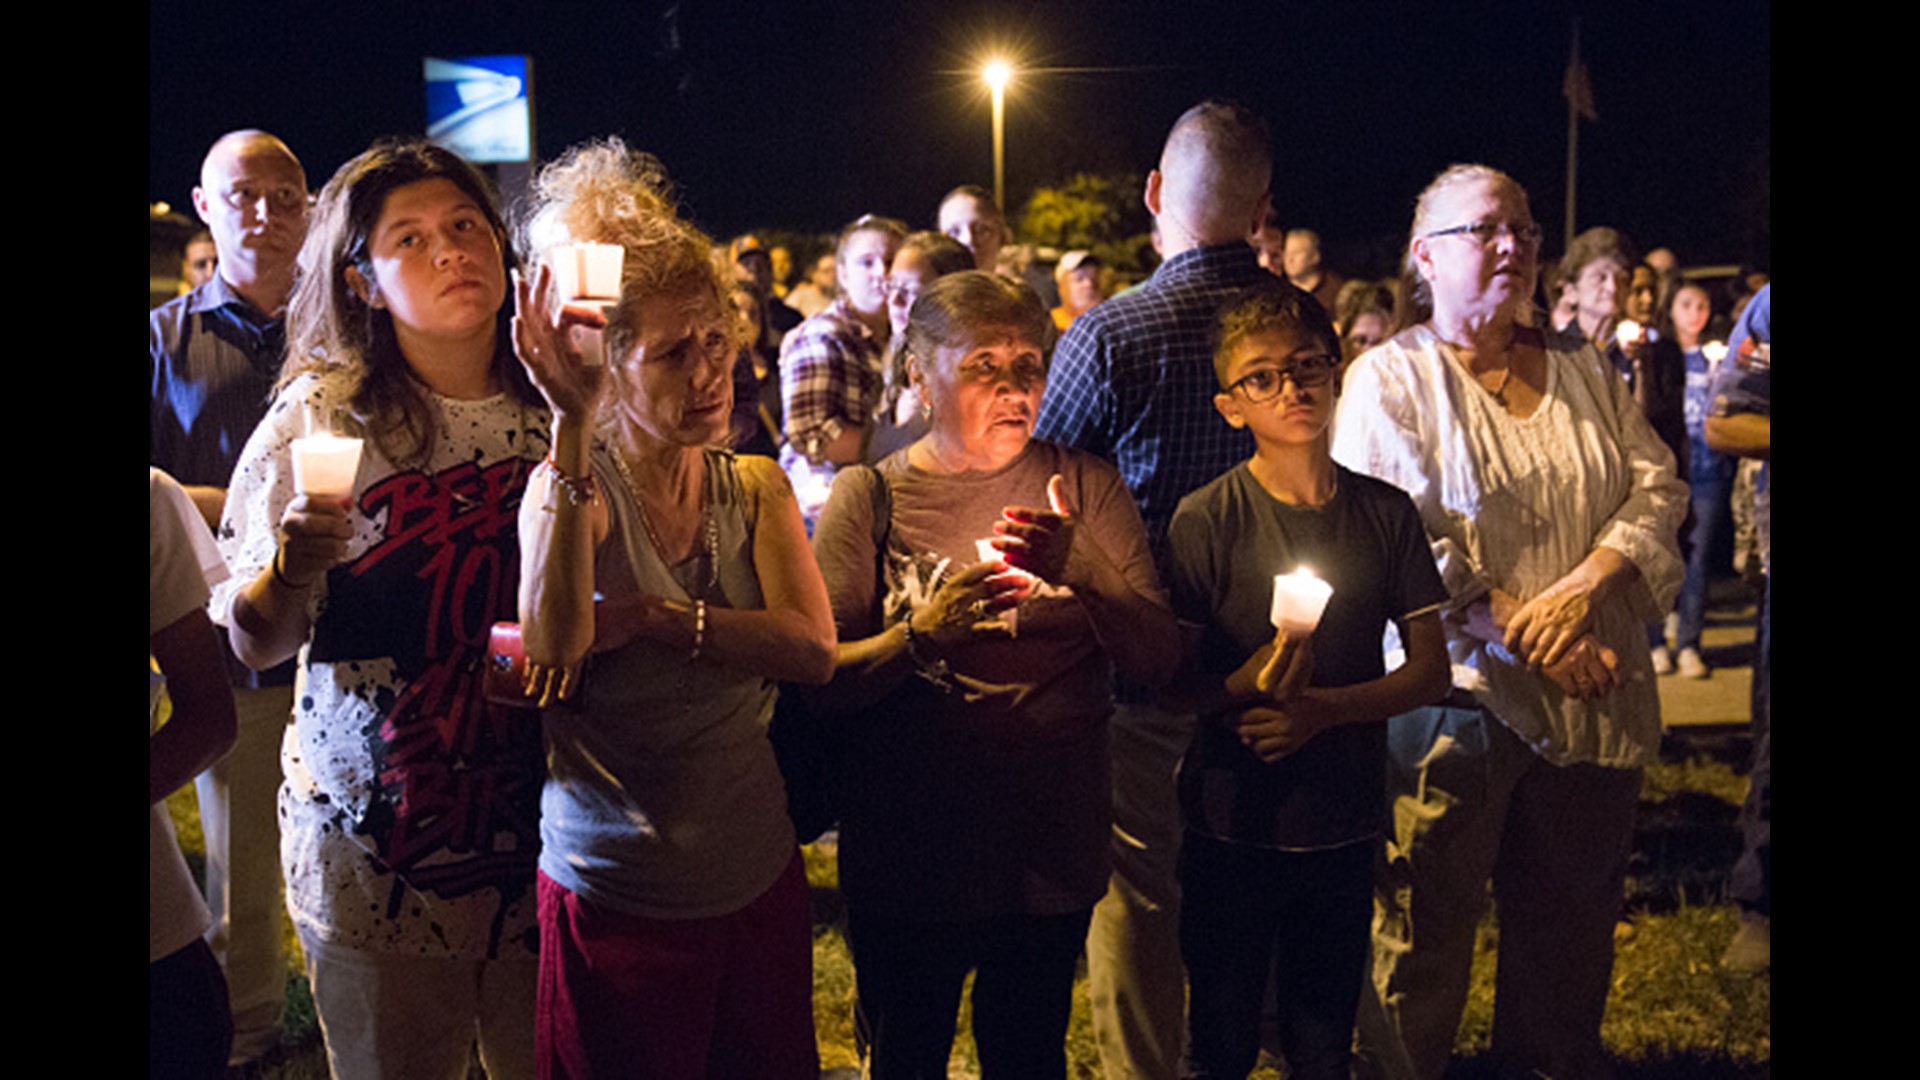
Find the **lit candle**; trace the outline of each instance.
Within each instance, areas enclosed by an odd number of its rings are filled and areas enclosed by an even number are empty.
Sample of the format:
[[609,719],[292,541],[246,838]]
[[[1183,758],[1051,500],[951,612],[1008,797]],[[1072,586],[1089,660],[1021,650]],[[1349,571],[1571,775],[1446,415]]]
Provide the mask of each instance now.
[[333,497],[351,496],[363,443],[362,439],[327,433],[296,437],[291,444],[294,488],[303,494]]
[[617,301],[620,293],[620,281],[623,268],[624,248],[618,245],[587,242],[555,245],[549,252],[549,259],[560,294],[568,300],[594,300]]
[[1724,341],[1708,341],[1701,350],[1710,367],[1717,367],[1725,358],[1728,352],[1728,348]]
[[1630,319],[1624,319],[1617,326],[1615,335],[1617,343],[1624,348],[1633,344],[1640,340],[1643,335],[1643,327],[1637,322]]
[[1275,575],[1271,612],[1271,621],[1275,627],[1293,636],[1310,635],[1318,624],[1332,593],[1331,587],[1305,567],[1299,567],[1292,574]]
[[[1005,554],[992,546],[992,538],[976,540],[976,550],[979,560],[985,562],[1003,562]],[[999,614],[998,621],[1007,626],[1010,635],[1017,636],[1018,618],[1018,608],[1008,608]],[[1001,576],[1019,579],[1030,585],[1034,579],[1034,575],[1017,567],[1010,566]]]

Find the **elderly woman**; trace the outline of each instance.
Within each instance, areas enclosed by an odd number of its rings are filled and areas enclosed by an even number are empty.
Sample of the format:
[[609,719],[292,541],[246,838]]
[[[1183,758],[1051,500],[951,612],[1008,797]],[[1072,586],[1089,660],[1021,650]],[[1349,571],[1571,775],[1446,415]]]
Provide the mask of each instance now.
[[[625,252],[618,303],[600,313],[562,305],[548,265],[517,286],[516,351],[553,412],[552,453],[532,478],[520,520],[524,551],[520,603],[531,687],[543,697],[550,775],[542,797],[539,896],[541,967],[536,1032],[543,1075],[814,1078],[819,1070],[812,1026],[810,897],[767,730],[778,680],[823,683],[831,673],[834,640],[827,598],[786,479],[772,460],[714,450],[728,431],[732,366],[741,338],[706,239],[674,212],[656,162],[612,140],[575,149],[541,173],[526,242],[536,254],[563,242],[618,244]],[[572,343],[576,328],[604,326],[606,366],[586,365]]]
[[1591,346],[1563,352],[1522,321],[1534,289],[1539,231],[1519,184],[1484,166],[1456,166],[1441,174],[1418,199],[1405,264],[1425,319],[1355,361],[1347,376],[1333,449],[1340,463],[1394,483],[1414,497],[1453,599],[1446,630],[1460,688],[1450,705],[1395,718],[1389,738],[1396,785],[1394,855],[1408,909],[1385,922],[1378,980],[1420,1077],[1438,1078],[1446,1069],[1466,991],[1475,931],[1491,876],[1501,929],[1493,1040],[1495,1055],[1558,1077],[1598,1076],[1606,1071],[1599,1036],[1642,767],[1656,758],[1661,722],[1643,623],[1671,603],[1682,576],[1675,535],[1686,503],[1672,460],[1615,370]]
[[907,230],[899,221],[865,214],[844,229],[835,250],[839,295],[828,307],[793,330],[783,344],[779,366],[786,442],[780,450],[780,462],[794,483],[804,519],[811,527],[824,503],[835,471],[861,461],[878,415],[884,383],[883,363],[891,333],[887,304],[888,271]]
[[1049,316],[1029,287],[988,273],[970,270],[938,279],[915,302],[907,334],[911,376],[932,407],[930,433],[876,466],[842,472],[813,538],[843,642],[829,698],[862,713],[851,736],[842,814],[840,868],[858,980],[860,1022],[870,1041],[872,1076],[945,1077],[963,979],[975,969],[972,1024],[986,1075],[1061,1076],[1073,978],[1093,905],[1105,891],[1110,793],[1106,729],[1114,664],[1149,683],[1168,678],[1180,652],[1175,625],[1158,583],[1136,507],[1112,465],[1029,437],[1045,381]]
[[[232,576],[215,594],[238,656],[258,670],[299,655],[300,688],[282,756],[285,775],[279,805],[288,908],[300,939],[334,1077],[464,1078],[475,1039],[490,1076],[533,1075],[534,869],[541,753],[537,714],[491,706],[482,693],[486,626],[510,614],[519,554],[513,521],[530,471],[545,450],[548,416],[512,356],[504,311],[508,270],[506,231],[484,178],[454,153],[421,140],[380,143],[343,165],[318,196],[287,324],[291,344],[277,397],[237,463],[219,536]],[[335,431],[365,440],[349,491],[303,489],[300,436]]]

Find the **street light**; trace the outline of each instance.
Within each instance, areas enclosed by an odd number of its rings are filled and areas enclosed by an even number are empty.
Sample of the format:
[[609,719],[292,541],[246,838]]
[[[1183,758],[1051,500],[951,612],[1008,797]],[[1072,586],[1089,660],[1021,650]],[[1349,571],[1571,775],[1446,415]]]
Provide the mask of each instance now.
[[994,195],[996,204],[1005,212],[1006,204],[1004,190],[1004,90],[1013,70],[1005,60],[993,59],[984,66],[983,75],[990,88],[992,97],[992,127],[994,170]]

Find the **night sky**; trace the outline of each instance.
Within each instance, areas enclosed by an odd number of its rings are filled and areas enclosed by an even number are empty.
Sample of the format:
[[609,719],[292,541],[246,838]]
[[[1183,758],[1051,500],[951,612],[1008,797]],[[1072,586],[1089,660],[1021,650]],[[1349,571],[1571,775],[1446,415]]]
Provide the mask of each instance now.
[[760,4],[703,0],[580,3],[429,2],[155,2],[150,5],[150,196],[186,208],[203,151],[222,131],[254,125],[281,135],[305,161],[313,187],[377,136],[423,129],[422,57],[503,52],[533,55],[536,135],[543,159],[584,138],[615,133],[664,159],[698,223],[720,237],[754,226],[828,231],[868,210],[930,226],[938,196],[958,182],[992,183],[989,106],[978,63],[997,42],[1030,71],[1008,89],[1007,186],[1015,211],[1032,188],[1083,171],[1142,173],[1153,165],[1166,129],[1184,108],[1209,95],[1235,98],[1264,114],[1276,132],[1275,202],[1290,223],[1317,227],[1333,256],[1374,263],[1403,243],[1413,197],[1446,164],[1476,160],[1508,170],[1529,190],[1551,254],[1561,248],[1568,110],[1560,91],[1576,14],[1599,120],[1580,126],[1579,226],[1616,225],[1644,244],[1673,246],[1685,264],[1768,260],[1770,241],[1770,6],[1752,2],[1282,2],[1033,0]]

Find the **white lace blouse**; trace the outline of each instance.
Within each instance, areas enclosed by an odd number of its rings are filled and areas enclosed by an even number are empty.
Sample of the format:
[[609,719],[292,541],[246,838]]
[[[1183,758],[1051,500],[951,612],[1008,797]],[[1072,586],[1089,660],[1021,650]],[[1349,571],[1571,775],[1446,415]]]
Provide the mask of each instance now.
[[1450,346],[1421,324],[1356,359],[1343,381],[1332,454],[1343,465],[1397,484],[1414,498],[1456,609],[1498,588],[1524,600],[1539,594],[1602,545],[1621,553],[1641,571],[1625,599],[1596,613],[1595,634],[1620,655],[1623,681],[1610,695],[1592,701],[1569,700],[1551,680],[1519,663],[1503,647],[1477,640],[1451,619],[1447,633],[1458,685],[1475,693],[1497,718],[1555,764],[1583,763],[1635,768],[1655,760],[1660,732],[1658,699],[1645,626],[1669,609],[1685,572],[1676,537],[1688,502],[1671,453],[1658,438],[1617,373],[1590,346],[1574,354],[1549,350],[1545,393],[1537,410],[1524,420],[1514,417],[1468,374]]

